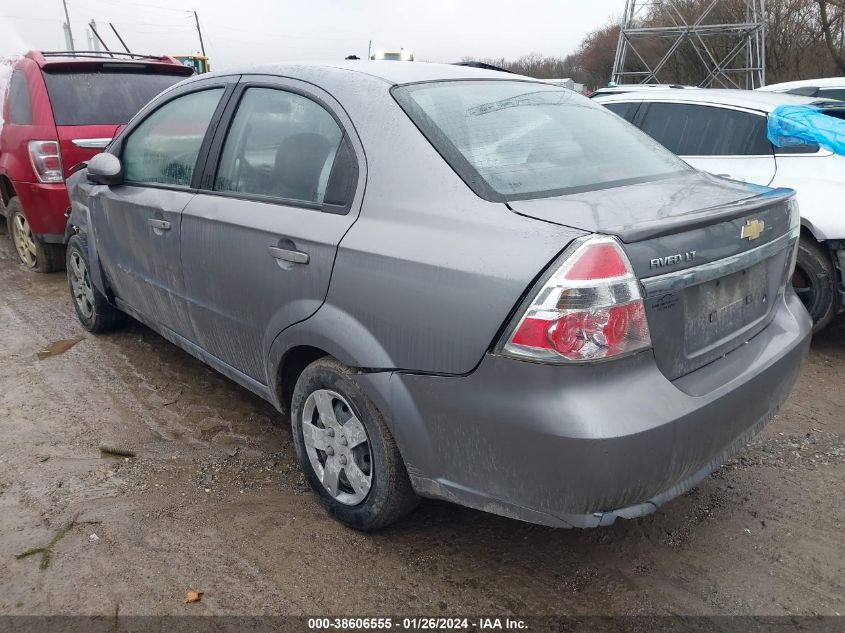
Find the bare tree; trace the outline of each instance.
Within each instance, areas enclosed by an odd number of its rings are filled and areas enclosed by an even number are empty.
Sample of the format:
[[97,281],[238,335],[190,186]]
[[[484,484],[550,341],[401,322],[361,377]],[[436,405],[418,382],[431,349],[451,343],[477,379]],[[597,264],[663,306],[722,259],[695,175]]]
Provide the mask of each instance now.
[[[845,72],[845,56],[842,49],[840,39],[840,47],[837,48],[833,35],[832,30],[836,27],[836,23],[841,23],[842,19],[843,9],[845,5],[842,0],[817,0],[819,6],[820,16],[820,22],[826,46],[830,54],[834,61],[841,70]],[[835,17],[831,18],[828,11],[828,5],[834,7],[836,11]]]
[[[772,83],[797,79],[831,76],[845,73],[845,0],[766,0],[766,44],[767,60],[766,77]],[[493,59],[481,60],[518,73],[541,78],[570,78],[591,88],[603,87],[610,80],[619,28],[615,21],[609,22],[584,36],[575,52],[563,57],[545,56],[534,52],[515,60]],[[658,79],[666,83],[697,84],[707,76],[707,69],[695,47],[686,42],[672,62],[663,68]],[[731,22],[744,19],[745,0],[730,0],[721,3],[709,13],[711,21]],[[670,42],[656,37],[638,44],[638,51],[646,61],[654,63],[661,58]],[[643,26],[662,26],[674,18],[662,6],[656,3],[651,12],[643,17]],[[675,6],[690,16],[700,15],[703,7],[711,5],[712,0],[684,0]],[[710,41],[716,55],[730,50],[736,43],[726,38],[722,41]],[[635,56],[629,56],[630,70],[638,70],[634,66],[639,63]]]

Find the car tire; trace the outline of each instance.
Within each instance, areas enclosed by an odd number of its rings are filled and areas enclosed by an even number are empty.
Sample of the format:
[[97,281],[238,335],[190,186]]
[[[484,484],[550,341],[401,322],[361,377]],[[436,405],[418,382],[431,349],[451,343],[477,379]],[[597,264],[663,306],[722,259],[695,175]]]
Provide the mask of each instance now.
[[291,407],[291,419],[294,443],[299,462],[308,482],[330,514],[349,527],[364,531],[377,530],[395,522],[407,515],[415,508],[419,500],[413,489],[404,463],[394,440],[380,412],[352,378],[352,370],[330,356],[313,361],[301,374],[294,389]]
[[799,241],[796,266],[792,279],[793,287],[805,306],[813,320],[813,333],[818,332],[831,322],[836,313],[837,277],[835,268],[830,253],[809,236],[802,236]]
[[61,270],[64,264],[64,247],[60,245],[46,244],[40,243],[31,230],[28,220],[25,215],[19,198],[12,197],[7,207],[7,229],[18,260],[28,269],[36,272],[47,273]]
[[8,233],[7,207],[2,199],[2,195],[0,195],[0,236],[5,235]]
[[87,241],[85,237],[80,235],[73,235],[68,242],[66,264],[68,283],[71,299],[80,322],[85,329],[92,333],[102,333],[116,329],[126,324],[126,314],[111,304],[108,300],[96,287],[90,280]]

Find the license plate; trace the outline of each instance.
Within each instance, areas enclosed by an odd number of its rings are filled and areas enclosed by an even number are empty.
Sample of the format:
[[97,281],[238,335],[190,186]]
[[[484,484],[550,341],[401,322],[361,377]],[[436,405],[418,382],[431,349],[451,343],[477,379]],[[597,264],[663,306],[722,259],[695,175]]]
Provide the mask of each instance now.
[[769,305],[766,262],[761,262],[753,266],[718,279],[687,288],[685,292],[686,320],[686,333],[685,339],[687,351],[694,352],[715,343],[763,317],[768,311]]

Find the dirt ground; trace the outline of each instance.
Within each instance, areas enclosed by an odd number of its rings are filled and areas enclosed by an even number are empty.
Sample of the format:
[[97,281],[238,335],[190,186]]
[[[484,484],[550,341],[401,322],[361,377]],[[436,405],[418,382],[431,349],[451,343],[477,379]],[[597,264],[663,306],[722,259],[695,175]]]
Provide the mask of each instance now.
[[[14,261],[5,235],[0,245],[0,614],[222,614],[397,615],[768,614],[845,614],[845,388],[845,318],[817,337],[797,388],[780,415],[744,454],[650,517],[589,531],[548,529],[429,500],[398,526],[373,535],[357,534],[328,518],[307,488],[295,462],[288,423],[273,408],[135,322],[120,333],[94,337],[81,330],[71,307],[64,274],[38,275],[25,272]],[[39,555],[17,560],[14,555],[48,543],[75,516],[77,521],[55,546],[49,567],[39,569]],[[101,456],[100,444],[132,447],[138,456],[130,459]],[[38,358],[51,342],[81,337],[68,351]],[[204,591],[201,603],[184,604],[187,590]]]

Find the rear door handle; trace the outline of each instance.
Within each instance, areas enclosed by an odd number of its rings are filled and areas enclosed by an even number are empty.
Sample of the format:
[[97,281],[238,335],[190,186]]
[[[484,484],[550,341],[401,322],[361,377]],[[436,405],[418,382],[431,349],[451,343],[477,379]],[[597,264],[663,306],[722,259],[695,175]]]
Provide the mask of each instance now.
[[169,221],[153,218],[146,220],[150,226],[157,232],[167,231],[171,230],[171,224]]
[[274,258],[278,260],[300,264],[308,264],[310,260],[309,254],[301,251],[281,248],[280,247],[270,246],[268,249],[269,254]]

